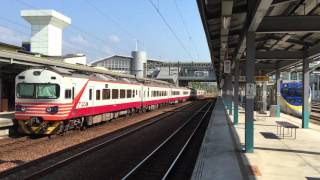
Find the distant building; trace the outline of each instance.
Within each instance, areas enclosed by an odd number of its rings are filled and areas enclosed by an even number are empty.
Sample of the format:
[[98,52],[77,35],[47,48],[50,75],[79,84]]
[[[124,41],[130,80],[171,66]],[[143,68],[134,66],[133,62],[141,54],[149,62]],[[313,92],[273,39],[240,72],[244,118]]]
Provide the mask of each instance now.
[[93,66],[102,67],[103,67],[108,69],[119,73],[130,74],[131,72],[131,62],[133,58],[128,56],[115,55],[110,57],[100,59],[90,64]]
[[[210,82],[215,80],[214,76],[214,72],[212,64],[208,62],[170,62],[162,60],[147,59],[147,63],[143,63],[143,77],[166,81],[172,83],[187,86],[188,82],[193,81],[202,81],[200,82],[210,81]],[[110,57],[102,58],[90,64],[93,66],[98,67],[102,67],[115,72],[120,73],[136,75],[138,76],[137,72],[141,72],[141,68],[135,69],[135,59],[129,56],[115,55]]]
[[[100,59],[90,64],[93,66],[102,67],[106,68],[115,72],[127,74],[134,74],[133,71],[133,65],[132,60],[133,62],[133,57],[127,56],[117,55],[113,55],[115,56],[112,56]],[[155,60],[148,59],[147,62],[146,67],[145,67],[147,70],[147,76],[149,76],[151,69],[157,66],[158,65],[163,63],[163,62]]]
[[8,51],[13,52],[17,52],[23,49],[21,48],[23,47],[18,46],[5,43],[1,42],[0,43],[0,50]]

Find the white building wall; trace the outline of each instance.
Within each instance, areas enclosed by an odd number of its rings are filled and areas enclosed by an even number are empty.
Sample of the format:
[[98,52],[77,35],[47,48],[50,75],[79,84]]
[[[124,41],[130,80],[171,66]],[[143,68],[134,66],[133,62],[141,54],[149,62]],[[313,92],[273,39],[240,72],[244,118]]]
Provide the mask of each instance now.
[[31,51],[35,53],[39,53],[51,56],[61,56],[62,52],[62,33],[63,29],[71,23],[71,19],[53,10],[21,10],[21,16],[27,21],[31,24],[31,35],[32,33],[31,42]]
[[45,25],[34,25],[33,27],[32,25],[32,29],[31,46],[31,50],[32,52],[36,52],[44,54],[48,54],[48,27]]
[[33,25],[32,28],[31,47],[31,51],[51,56],[61,56],[62,52],[62,45],[61,47],[62,41],[62,29],[53,25],[49,24],[50,25]]
[[48,27],[48,33],[49,31],[48,40],[48,54],[54,56],[60,56],[62,53],[62,29],[53,25],[49,24]]

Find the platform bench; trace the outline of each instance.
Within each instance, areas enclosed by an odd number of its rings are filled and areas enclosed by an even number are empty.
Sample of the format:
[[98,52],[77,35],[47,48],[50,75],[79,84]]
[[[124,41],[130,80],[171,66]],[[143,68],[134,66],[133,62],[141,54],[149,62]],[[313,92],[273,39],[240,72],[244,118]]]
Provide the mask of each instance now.
[[293,128],[294,130],[294,139],[296,139],[296,129],[297,129],[300,127],[296,125],[289,122],[283,121],[276,121],[277,127],[277,135],[278,135],[284,139],[285,135],[284,131],[286,130],[284,129],[288,129],[288,135],[289,133],[289,128],[290,130],[290,136],[291,138],[293,134],[292,133]]

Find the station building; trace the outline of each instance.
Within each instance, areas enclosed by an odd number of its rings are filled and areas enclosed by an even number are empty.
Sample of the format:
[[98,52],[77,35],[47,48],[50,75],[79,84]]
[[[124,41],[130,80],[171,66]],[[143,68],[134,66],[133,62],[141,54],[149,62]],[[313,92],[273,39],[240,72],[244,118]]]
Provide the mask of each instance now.
[[[92,66],[103,67],[109,70],[111,70],[115,72],[127,74],[132,74],[133,72],[133,68],[134,64],[133,63],[134,59],[132,56],[118,55],[114,55],[112,56],[106,57],[95,61],[91,63]],[[147,59],[147,63],[143,65],[145,69],[151,69],[160,65],[164,63],[160,60]]]

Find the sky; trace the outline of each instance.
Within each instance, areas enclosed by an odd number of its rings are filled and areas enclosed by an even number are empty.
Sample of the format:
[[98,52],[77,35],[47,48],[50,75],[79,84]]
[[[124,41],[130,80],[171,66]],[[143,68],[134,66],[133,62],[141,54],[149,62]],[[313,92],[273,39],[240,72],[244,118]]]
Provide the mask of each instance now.
[[[207,43],[197,5],[196,0],[1,0],[0,13],[0,41],[11,44],[20,45],[22,41],[26,41],[30,40],[31,28],[30,24],[20,17],[20,11],[27,9],[53,9],[71,18],[72,20],[71,25],[64,29],[63,36],[63,54],[74,53],[81,53],[86,54],[89,62],[113,55],[130,55],[132,50],[135,50],[137,43],[139,50],[143,50],[147,52],[149,58],[163,60],[171,62],[178,61],[193,62],[210,62],[210,57]],[[156,8],[165,19],[171,30],[168,27],[158,14]]]

